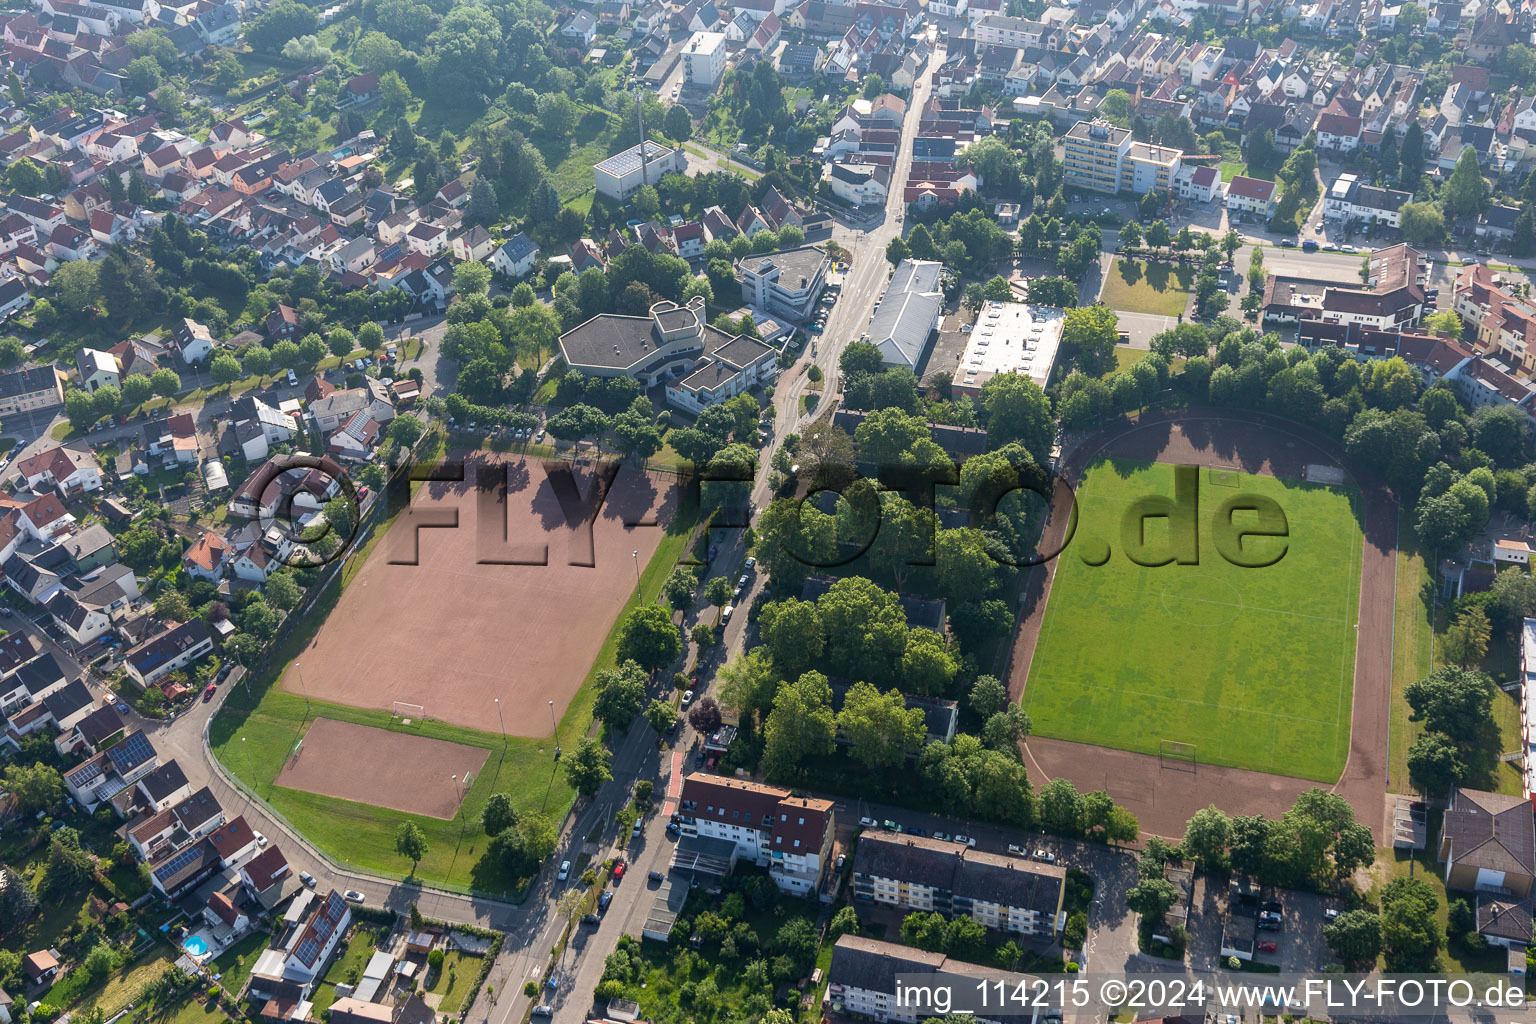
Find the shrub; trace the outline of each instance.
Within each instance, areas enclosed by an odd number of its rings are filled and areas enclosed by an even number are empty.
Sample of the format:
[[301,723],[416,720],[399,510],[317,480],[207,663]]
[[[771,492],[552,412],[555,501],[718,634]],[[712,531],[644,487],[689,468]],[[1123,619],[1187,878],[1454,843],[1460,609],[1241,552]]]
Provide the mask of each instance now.
[[523,990],[525,995],[531,998],[537,996],[539,992],[539,986],[534,980],[529,980],[524,983]]
[[435,971],[440,971],[444,961],[444,952],[440,949],[434,949],[429,952],[427,959],[429,968]]

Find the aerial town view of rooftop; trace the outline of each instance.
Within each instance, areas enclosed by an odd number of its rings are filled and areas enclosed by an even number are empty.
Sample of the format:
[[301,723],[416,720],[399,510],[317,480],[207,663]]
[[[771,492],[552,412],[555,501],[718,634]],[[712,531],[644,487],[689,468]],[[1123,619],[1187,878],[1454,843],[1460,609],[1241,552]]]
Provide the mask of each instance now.
[[0,23],[0,1024],[710,1024],[1519,1021],[1536,933],[1536,2],[1406,0],[20,0]]

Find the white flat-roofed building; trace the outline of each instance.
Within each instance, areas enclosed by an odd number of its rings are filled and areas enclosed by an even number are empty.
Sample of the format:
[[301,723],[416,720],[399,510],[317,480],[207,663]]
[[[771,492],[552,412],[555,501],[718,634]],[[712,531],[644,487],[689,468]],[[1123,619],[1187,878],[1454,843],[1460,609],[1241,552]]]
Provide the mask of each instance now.
[[824,249],[808,245],[793,249],[747,256],[737,262],[736,269],[742,284],[743,299],[748,303],[774,314],[798,320],[806,319],[824,284],[830,261]]
[[642,170],[641,145],[632,147],[597,164],[594,168],[595,187],[598,192],[611,198],[622,201],[633,195],[644,184],[656,185],[666,173],[684,174],[687,168],[686,153],[680,148],[671,148],[648,139],[644,144],[645,160]]
[[954,370],[953,389],[962,393],[977,394],[985,383],[997,374],[1016,373],[1027,376],[1043,389],[1050,377],[1063,332],[1065,313],[1061,308],[1024,303],[988,301],[980,311],[958,364]]
[[682,54],[686,83],[707,88],[713,90],[723,76],[727,54],[725,45],[726,39],[724,33],[701,31],[693,34]]

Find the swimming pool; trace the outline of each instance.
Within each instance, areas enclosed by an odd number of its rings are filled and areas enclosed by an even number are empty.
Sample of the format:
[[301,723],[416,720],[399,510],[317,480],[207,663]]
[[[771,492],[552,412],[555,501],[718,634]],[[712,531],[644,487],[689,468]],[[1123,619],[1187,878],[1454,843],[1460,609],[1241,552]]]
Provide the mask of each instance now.
[[208,951],[208,947],[206,941],[200,936],[194,935],[188,937],[183,944],[185,951],[194,956],[204,956]]

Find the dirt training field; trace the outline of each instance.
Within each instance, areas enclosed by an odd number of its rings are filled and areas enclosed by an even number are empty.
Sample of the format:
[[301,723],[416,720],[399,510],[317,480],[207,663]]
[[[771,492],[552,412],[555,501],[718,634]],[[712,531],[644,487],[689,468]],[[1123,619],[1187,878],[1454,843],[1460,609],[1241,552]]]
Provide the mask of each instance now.
[[[1375,475],[1349,463],[1330,440],[1294,423],[1259,414],[1202,411],[1156,414],[1116,425],[1088,439],[1069,454],[1060,472],[1075,485],[1096,456],[1189,464],[1299,480],[1308,465],[1323,464],[1344,468],[1360,491],[1364,516],[1348,755],[1341,778],[1331,789],[1349,799],[1359,819],[1381,840],[1385,832],[1385,766],[1387,760],[1397,515],[1397,499]],[[1300,792],[1317,784],[1293,777],[1169,758],[1034,735],[1025,742],[1027,763],[1037,786],[1059,775],[1071,779],[1080,790],[1104,789],[1138,816],[1143,831],[1178,838],[1193,812],[1213,802],[1230,813],[1279,815]],[[1023,619],[1010,660],[1008,684],[1012,699],[1027,698],[1025,691],[1061,559],[1033,570],[1025,595]],[[1042,550],[1056,549],[1068,523],[1071,497],[1058,487]],[[1070,546],[1060,558],[1080,557]]]
[[290,757],[275,781],[278,786],[443,819],[453,818],[464,796],[466,772],[478,776],[490,750],[324,718],[318,718],[308,727],[300,753]]
[[[626,466],[607,468],[612,481],[600,506],[598,480],[590,466],[578,465],[570,477],[567,463],[477,452],[449,457],[464,460],[464,481],[423,483],[309,645],[283,677],[287,691],[352,706],[390,710],[395,701],[424,705],[426,717],[494,733],[539,737],[551,734],[549,700],[560,716],[578,690],[636,582],[636,564],[643,567],[654,552],[677,505],[676,478]],[[494,481],[504,472],[505,496]]]

